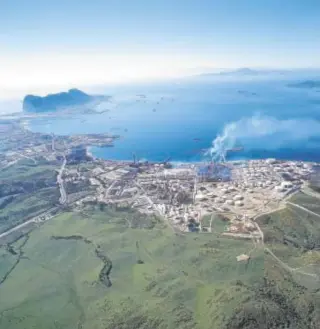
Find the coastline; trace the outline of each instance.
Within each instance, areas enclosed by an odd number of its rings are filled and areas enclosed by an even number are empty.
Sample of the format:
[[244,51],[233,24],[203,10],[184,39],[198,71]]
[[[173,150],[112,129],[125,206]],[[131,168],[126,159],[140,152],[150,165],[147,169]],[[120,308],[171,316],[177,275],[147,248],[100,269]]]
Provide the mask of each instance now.
[[[225,160],[224,164],[229,164],[233,165],[245,163],[250,162],[257,162],[261,161],[274,160],[278,162],[286,162],[299,163],[303,163],[316,166],[316,165],[320,165],[320,162],[315,161],[303,160],[285,159],[269,158],[265,158],[253,159]],[[86,154],[94,160],[99,160],[113,163],[126,164],[131,164],[133,161],[133,159],[125,159],[105,158],[97,156],[93,152],[92,148],[100,146],[93,145],[89,145],[91,146],[86,146]],[[165,163],[170,163],[174,168],[184,166],[198,166],[212,163],[211,159],[207,158],[207,159],[191,161],[176,160],[172,161],[168,161]],[[150,160],[146,159],[143,161],[139,161],[139,163],[159,164],[164,163],[164,161]],[[215,162],[220,164],[222,162]],[[115,147],[117,146],[112,146]]]

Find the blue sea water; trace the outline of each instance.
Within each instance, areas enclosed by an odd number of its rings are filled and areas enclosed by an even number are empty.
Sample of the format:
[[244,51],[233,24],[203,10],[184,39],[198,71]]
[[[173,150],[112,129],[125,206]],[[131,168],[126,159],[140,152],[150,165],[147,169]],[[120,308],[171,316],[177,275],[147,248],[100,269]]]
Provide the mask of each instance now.
[[[208,79],[198,79],[177,83],[173,82],[112,88],[102,91],[113,96],[113,102],[104,106],[111,111],[96,115],[84,115],[58,119],[34,119],[29,124],[31,130],[55,134],[98,133],[106,132],[122,135],[112,148],[92,147],[91,151],[95,156],[106,159],[129,160],[134,152],[138,158],[153,161],[161,161],[169,157],[173,161],[198,161],[203,159],[203,149],[209,149],[216,138],[223,142],[225,148],[240,146],[244,147],[242,151],[227,154],[229,159],[255,159],[272,157],[282,159],[320,161],[320,93],[316,90],[289,88],[288,81],[212,81]],[[142,93],[146,98],[136,96]]]

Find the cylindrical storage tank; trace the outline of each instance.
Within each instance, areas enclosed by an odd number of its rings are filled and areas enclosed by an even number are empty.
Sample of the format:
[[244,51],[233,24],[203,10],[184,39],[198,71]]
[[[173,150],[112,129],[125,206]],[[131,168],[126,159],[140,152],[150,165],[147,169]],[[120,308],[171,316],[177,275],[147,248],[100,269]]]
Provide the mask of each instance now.
[[239,195],[237,195],[232,199],[236,200],[234,201],[243,200],[243,196],[238,194]]

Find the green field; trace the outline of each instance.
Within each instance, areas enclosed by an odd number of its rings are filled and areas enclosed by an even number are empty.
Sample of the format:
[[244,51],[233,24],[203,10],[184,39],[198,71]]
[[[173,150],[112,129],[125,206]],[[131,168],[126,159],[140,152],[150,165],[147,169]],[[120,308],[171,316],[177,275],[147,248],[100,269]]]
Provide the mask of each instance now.
[[[296,324],[288,328],[317,328],[305,326],[309,318],[319,317],[318,308],[309,309],[306,303],[314,303],[319,296],[302,285],[261,248],[253,249],[253,242],[218,237],[218,233],[177,235],[162,220],[140,216],[133,212],[119,212],[107,208],[102,211],[98,209],[89,209],[84,213],[65,213],[49,221],[25,237],[11,245],[16,255],[2,247],[0,255],[0,276],[12,269],[13,264],[18,263],[0,287],[0,328],[24,329],[33,328],[111,328],[118,329],[131,328],[279,328],[284,323]],[[99,278],[104,265],[95,252],[97,248],[113,262],[109,278],[112,284],[109,288]],[[237,255],[251,252],[251,258],[248,263],[235,261]],[[269,327],[258,326],[269,322]],[[298,252],[295,257],[304,258]],[[272,327],[273,321],[279,327]]]
[[[202,328],[220,327],[238,305],[240,296],[245,288],[237,285],[237,279],[252,285],[263,277],[264,265],[263,252],[259,251],[248,264],[238,263],[235,258],[238,254],[248,252],[252,247],[251,243],[219,238],[213,235],[193,235],[177,236],[171,229],[155,218],[141,218],[140,227],[130,228],[128,222],[135,224],[137,215],[133,213],[92,210],[85,215],[66,213],[46,223],[40,228],[31,233],[28,240],[23,247],[23,256],[14,270],[0,287],[0,328],[94,328],[193,328],[198,325]],[[112,269],[110,277],[113,286],[107,287],[99,281],[99,274],[104,264],[96,256],[94,250],[97,245],[112,261]],[[2,250],[0,267],[8,270],[18,256]],[[79,239],[55,240],[51,236],[76,236],[84,237],[92,242],[91,244]],[[215,319],[210,318],[214,309],[206,303],[215,298],[220,302],[214,307],[220,310]],[[18,241],[12,246],[18,251],[21,246]],[[228,310],[223,311],[223,304],[229,305]]]
[[60,196],[58,188],[56,184],[57,166],[49,164],[35,165],[31,160],[22,160],[12,166],[0,171],[0,233],[5,231],[33,217],[46,210],[51,208],[57,204]]

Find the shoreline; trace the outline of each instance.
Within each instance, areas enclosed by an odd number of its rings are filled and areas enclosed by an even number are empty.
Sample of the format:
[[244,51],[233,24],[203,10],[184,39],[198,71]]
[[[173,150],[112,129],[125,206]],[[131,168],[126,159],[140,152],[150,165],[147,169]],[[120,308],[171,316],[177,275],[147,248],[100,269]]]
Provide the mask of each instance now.
[[[285,159],[281,159],[265,157],[266,158],[257,158],[233,160],[227,160],[224,162],[213,162],[216,163],[221,163],[232,164],[232,165],[255,161],[261,161],[274,160],[278,162],[289,162],[304,163],[314,165],[320,165],[320,162],[307,160]],[[133,162],[133,159],[123,159],[107,158],[96,156],[92,150],[93,147],[100,147],[95,145],[86,146],[86,154],[95,160],[101,160],[109,162],[114,162],[128,164]],[[211,159],[207,158],[202,160],[188,161],[179,160],[167,161],[165,162],[171,164],[175,167],[186,165],[195,165],[193,166],[208,164],[212,163]],[[158,164],[165,163],[164,161],[154,160],[150,160],[146,159],[143,161],[139,161],[136,163],[141,163]],[[114,144],[113,147],[117,147]]]
[[[95,138],[101,138],[101,136],[112,139],[112,143],[108,142],[109,144],[104,145],[100,145],[96,142],[92,143],[88,143],[86,146],[86,151],[87,155],[94,159],[122,163],[132,163],[132,158],[123,159],[115,157],[107,157],[103,154],[97,155],[95,151],[98,149],[101,150],[105,148],[117,148],[117,143],[114,142],[117,141],[122,137],[119,135],[114,135],[109,133],[83,134],[74,134],[70,133],[66,135],[59,134],[58,136],[63,139],[64,138],[68,139],[74,137],[86,136],[89,137],[95,134]],[[239,158],[233,157],[230,159],[226,158],[226,163],[234,164],[239,163],[245,163],[251,161],[260,161],[270,159],[275,159],[280,162],[300,162],[312,164],[320,164],[317,158],[315,159],[306,158],[304,159],[299,157],[299,158],[290,157],[286,158],[278,157],[270,157],[266,156],[241,158],[239,154]],[[198,165],[208,163],[212,162],[209,156],[208,158],[203,157],[200,159],[198,158],[193,160],[185,159],[174,159],[166,162],[171,164],[176,167],[186,165]],[[28,120],[19,120],[18,125],[24,130],[30,133],[35,134],[43,134],[43,133],[34,131],[28,124]],[[159,163],[163,163],[166,161],[155,159],[146,159],[140,163],[147,162],[151,164]],[[14,120],[11,120],[7,120],[13,124],[18,123]],[[8,124],[8,122],[2,121],[0,119],[0,123],[4,124]]]

